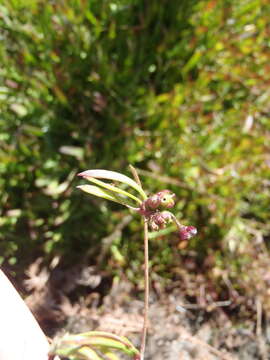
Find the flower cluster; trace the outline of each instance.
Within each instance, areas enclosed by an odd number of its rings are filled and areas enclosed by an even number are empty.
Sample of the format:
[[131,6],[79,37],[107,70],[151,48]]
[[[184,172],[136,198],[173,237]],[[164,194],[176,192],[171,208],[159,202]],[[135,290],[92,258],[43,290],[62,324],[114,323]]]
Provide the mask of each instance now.
[[[180,240],[187,240],[197,234],[197,230],[195,227],[182,225],[171,212],[165,209],[171,209],[175,204],[174,200],[175,194],[168,190],[162,190],[148,197],[140,185],[130,178],[122,174],[115,172],[102,169],[86,170],[78,175],[91,182],[95,185],[88,185],[88,184],[77,186],[82,190],[90,194],[119,203],[140,214],[146,219],[151,229],[155,231],[165,228],[168,223],[174,222],[178,229],[178,235]],[[129,186],[138,193],[136,196],[125,190],[113,184],[102,181],[99,179],[119,182]],[[139,207],[134,207],[131,201],[139,203]],[[140,199],[138,196],[139,193]]]
[[178,235],[181,240],[187,240],[191,238],[197,234],[197,229],[193,226],[186,226],[181,224],[170,211],[163,210],[168,209],[174,207],[174,200],[175,194],[174,194],[168,190],[162,190],[143,201],[139,209],[139,213],[144,216],[147,220],[151,229],[154,231],[165,228],[168,223],[174,222],[178,228]]
[[150,214],[148,221],[149,221],[149,224],[152,230],[157,231],[157,230],[165,228],[168,223],[172,222],[173,218],[172,219],[172,215],[169,211],[165,211],[159,212],[161,211],[157,211]]

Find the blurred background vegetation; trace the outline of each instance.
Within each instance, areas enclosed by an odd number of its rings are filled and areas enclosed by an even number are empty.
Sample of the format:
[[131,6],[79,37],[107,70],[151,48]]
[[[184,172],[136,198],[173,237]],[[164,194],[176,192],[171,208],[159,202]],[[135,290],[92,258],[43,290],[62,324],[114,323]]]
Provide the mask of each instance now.
[[94,264],[110,274],[124,274],[141,289],[143,249],[140,218],[129,219],[129,210],[83,194],[74,187],[81,183],[75,174],[86,169],[103,168],[128,174],[128,164],[135,165],[149,194],[167,188],[175,192],[178,200],[175,213],[183,223],[197,226],[200,234],[188,243],[179,243],[173,228],[165,234],[152,234],[150,248],[152,281],[166,284],[180,279],[183,292],[191,299],[198,297],[198,283],[214,300],[232,297],[235,305],[253,306],[257,294],[262,297],[265,309],[270,308],[269,287],[270,280],[269,259],[270,115],[270,6],[268,0],[209,0],[149,1],[137,0],[2,0],[0,7],[1,38],[0,47],[0,105],[0,174],[1,208],[0,261],[14,276],[21,277],[25,269],[40,256],[47,265],[57,255],[63,266],[69,267],[78,262]]

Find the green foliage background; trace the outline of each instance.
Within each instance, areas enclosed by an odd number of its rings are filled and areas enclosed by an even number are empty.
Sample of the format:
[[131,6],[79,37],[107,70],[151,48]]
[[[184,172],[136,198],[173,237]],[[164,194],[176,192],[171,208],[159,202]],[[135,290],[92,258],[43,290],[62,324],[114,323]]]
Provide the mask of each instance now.
[[[0,247],[1,262],[15,271],[21,270],[39,256],[49,259],[59,253],[68,265],[78,261],[87,253],[90,263],[100,251],[101,240],[113,232],[115,227],[128,212],[120,207],[87,196],[74,189],[81,181],[74,176],[78,171],[94,168],[103,168],[128,174],[128,163],[139,169],[145,189],[150,193],[167,187],[177,194],[176,216],[185,223],[197,226],[200,234],[188,244],[178,246],[173,230],[166,235],[154,236],[150,248],[152,273],[171,279],[181,275],[184,268],[188,269],[188,277],[198,272],[198,266],[215,284],[228,278],[238,290],[252,295],[267,288],[267,270],[259,258],[268,259],[269,221],[270,130],[269,113],[270,27],[270,6],[267,0],[219,1],[179,0],[173,1],[111,0],[63,0],[59,1],[3,0],[0,6],[1,37],[0,48],[1,70],[0,105],[0,158],[1,224]],[[132,280],[137,281],[143,256],[140,219],[136,217],[112,243],[103,266],[116,272],[123,268]]]

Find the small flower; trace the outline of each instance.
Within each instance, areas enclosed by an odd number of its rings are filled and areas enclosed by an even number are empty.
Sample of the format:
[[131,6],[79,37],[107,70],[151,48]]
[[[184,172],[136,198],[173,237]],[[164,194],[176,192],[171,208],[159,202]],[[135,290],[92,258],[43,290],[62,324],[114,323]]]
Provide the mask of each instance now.
[[191,238],[197,234],[197,229],[193,226],[182,226],[178,233],[180,240],[187,240]]

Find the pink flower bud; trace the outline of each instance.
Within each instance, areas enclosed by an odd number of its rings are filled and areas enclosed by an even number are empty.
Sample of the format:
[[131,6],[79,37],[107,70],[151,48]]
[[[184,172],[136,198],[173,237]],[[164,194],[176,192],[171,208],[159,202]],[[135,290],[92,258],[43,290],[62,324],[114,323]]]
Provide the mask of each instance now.
[[175,195],[168,190],[163,190],[159,192],[158,193],[151,196],[146,200],[145,199],[144,205],[145,209],[149,210],[153,210],[165,208],[170,208],[174,206],[174,202],[173,198]]
[[151,196],[145,201],[145,205],[147,209],[149,209],[153,210],[157,209],[160,204],[160,200],[158,195],[156,194]]
[[197,234],[197,229],[193,226],[184,226],[179,230],[178,235],[181,241],[182,240],[187,240],[191,238]]
[[172,219],[172,215],[171,213],[167,211],[162,211],[164,212],[156,212],[152,214],[151,213],[149,224],[153,231],[154,230],[159,230],[160,228],[164,228],[168,222],[170,222]]

